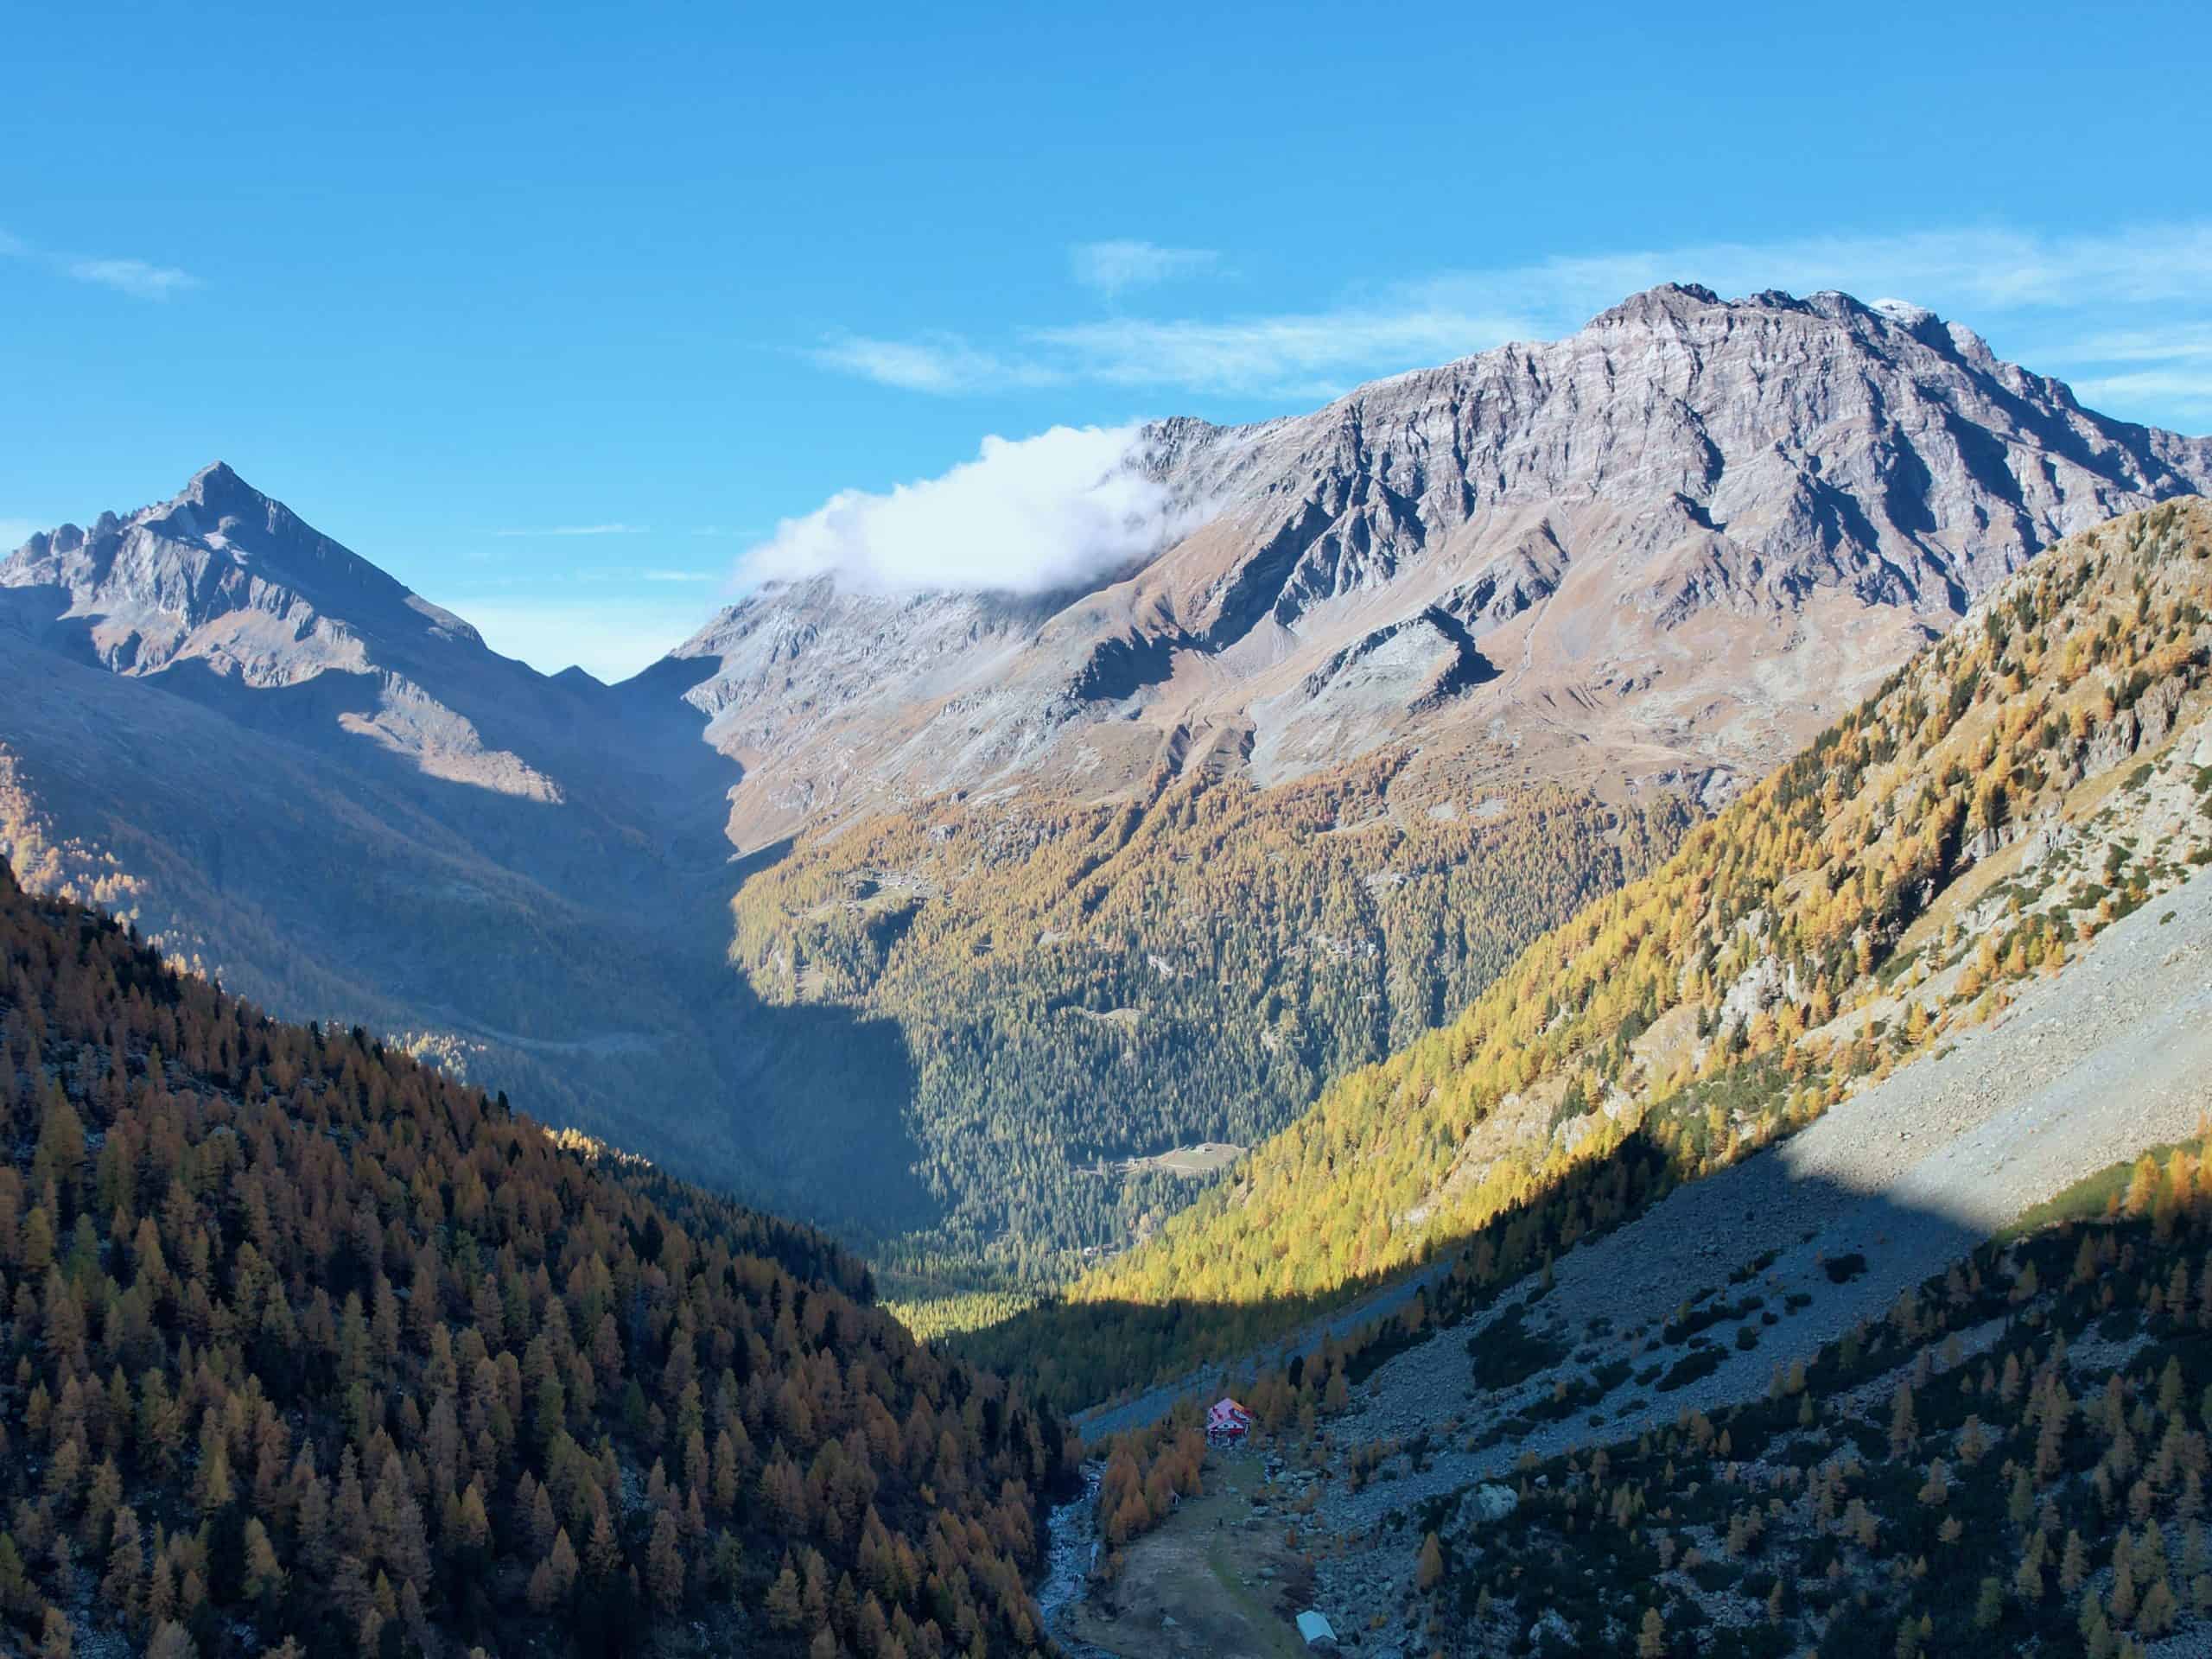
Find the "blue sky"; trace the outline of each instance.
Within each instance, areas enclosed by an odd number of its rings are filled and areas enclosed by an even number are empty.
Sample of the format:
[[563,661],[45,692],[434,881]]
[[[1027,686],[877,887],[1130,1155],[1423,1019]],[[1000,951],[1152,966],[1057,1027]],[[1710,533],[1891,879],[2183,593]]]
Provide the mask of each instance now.
[[20,8],[10,19],[0,155],[0,538],[167,496],[214,457],[543,668],[636,669],[721,603],[748,547],[838,492],[938,475],[1001,436],[1185,412],[1236,420],[1306,408],[1362,379],[1522,337],[1560,334],[1632,289],[1676,277],[1730,292],[1833,286],[1931,305],[2116,416],[2212,430],[2211,9],[2196,4],[1736,7],[1262,6],[479,9],[177,6]]

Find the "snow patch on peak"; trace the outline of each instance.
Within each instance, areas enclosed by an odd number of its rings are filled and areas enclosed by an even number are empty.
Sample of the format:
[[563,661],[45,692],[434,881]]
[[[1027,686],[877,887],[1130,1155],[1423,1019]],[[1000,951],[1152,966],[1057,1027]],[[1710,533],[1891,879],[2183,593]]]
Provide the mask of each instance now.
[[1936,319],[1936,314],[1929,308],[1908,301],[1893,297],[1883,297],[1872,301],[1869,308],[1888,319],[1907,327],[1913,327]]

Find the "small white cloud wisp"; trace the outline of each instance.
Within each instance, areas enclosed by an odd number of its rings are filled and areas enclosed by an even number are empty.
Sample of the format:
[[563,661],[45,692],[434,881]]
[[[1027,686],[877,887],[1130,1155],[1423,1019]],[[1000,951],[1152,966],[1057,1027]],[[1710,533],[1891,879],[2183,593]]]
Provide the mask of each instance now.
[[1214,271],[1220,264],[1219,252],[1207,249],[1166,247],[1145,240],[1114,239],[1077,244],[1069,250],[1071,272],[1077,283],[1112,299],[1122,292]]
[[984,438],[978,456],[937,477],[895,486],[887,493],[842,491],[810,514],[781,522],[772,537],[745,555],[737,573],[741,582],[792,581],[827,575],[854,588],[880,592],[959,589],[1030,594],[1053,591],[1090,581],[1154,553],[1196,526],[1203,511],[1175,505],[1165,486],[1145,472],[1143,428],[1057,428],[1027,439]]
[[133,257],[100,257],[60,252],[40,247],[0,230],[0,257],[24,259],[41,264],[77,282],[99,286],[141,300],[165,301],[175,294],[201,286],[199,278],[186,270]]
[[539,527],[512,527],[495,529],[492,533],[496,537],[505,538],[525,537],[579,537],[639,535],[647,533],[648,527],[617,522],[559,525]]
[[70,276],[77,281],[105,287],[134,298],[154,301],[166,300],[175,293],[198,286],[198,279],[183,270],[134,258],[80,258],[68,261],[67,268]]

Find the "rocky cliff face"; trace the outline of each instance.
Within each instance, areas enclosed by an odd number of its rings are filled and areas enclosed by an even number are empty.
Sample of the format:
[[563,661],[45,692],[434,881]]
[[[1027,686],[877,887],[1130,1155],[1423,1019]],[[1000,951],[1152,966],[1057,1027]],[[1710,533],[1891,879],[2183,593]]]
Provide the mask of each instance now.
[[219,461],[200,471],[176,497],[124,518],[103,512],[88,531],[71,524],[35,536],[0,568],[0,586],[60,588],[69,598],[69,614],[95,619],[92,632],[102,663],[118,672],[152,672],[185,658],[202,656],[257,686],[291,683],[328,668],[359,670],[369,663],[368,641],[403,646],[435,641],[482,652],[481,637],[461,620],[420,598],[381,570],[300,520],[283,504],[259,494]]
[[510,749],[491,743],[457,704],[483,703],[499,727],[531,724],[550,683],[489,651],[474,629],[299,519],[219,461],[198,473],[178,496],[124,518],[104,512],[87,531],[70,524],[35,536],[0,567],[0,588],[13,588],[16,610],[45,623],[45,634],[118,675],[169,675],[163,687],[235,701],[238,690],[280,692],[337,675],[308,702],[343,701],[335,718],[300,721],[298,734],[316,741],[342,733],[370,739],[433,775],[549,802],[562,798],[561,784]]
[[1413,740],[1474,780],[1700,778],[1766,766],[2049,542],[2117,512],[2212,486],[2212,443],[2110,421],[2082,409],[2063,385],[1998,359],[1972,332],[1907,306],[1868,307],[1838,293],[1723,302],[1704,289],[1669,286],[1632,297],[1564,341],[1511,346],[1363,387],[1314,414],[1238,429],[1175,420],[1147,433],[1147,460],[1184,514],[1209,513],[1202,527],[1122,579],[1054,601],[842,593],[826,581],[763,591],[726,612],[679,652],[714,666],[690,696],[715,717],[709,738],[747,768],[731,824],[741,845],[913,796],[1026,779],[1098,798],[1130,787],[1171,754],[1230,755],[1259,783],[1284,781],[1397,740]]

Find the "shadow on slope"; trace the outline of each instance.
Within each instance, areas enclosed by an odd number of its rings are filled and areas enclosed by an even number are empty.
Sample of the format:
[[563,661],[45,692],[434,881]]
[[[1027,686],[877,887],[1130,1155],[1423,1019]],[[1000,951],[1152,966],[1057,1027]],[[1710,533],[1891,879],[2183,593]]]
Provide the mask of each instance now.
[[[1343,1361],[1355,1385],[1397,1355],[1435,1340],[1440,1328],[1465,1324],[1504,1351],[1486,1373],[1501,1400],[1493,1417],[1523,1416],[1514,1434],[1557,1422],[1585,1433],[1601,1403],[1616,1418],[1630,1395],[1670,1417],[1690,1384],[1764,1389],[1782,1344],[1816,1346],[1987,1238],[1987,1220],[1798,1169],[1785,1141],[1708,1174],[1640,1128],[1604,1161],[1580,1166],[1470,1233],[1440,1243],[1426,1267],[1390,1278],[1365,1274],[1329,1295],[1261,1297],[1239,1305],[1186,1300],[1047,1303],[957,1343],[964,1354],[1030,1376],[1058,1402],[1085,1407],[1078,1423],[1093,1440],[1158,1419],[1182,1395],[1243,1384],[1257,1373],[1287,1368],[1294,1386],[1316,1358]],[[1426,1398],[1439,1415],[1454,1414],[1483,1376],[1456,1333],[1434,1345],[1442,1392]]]
[[327,673],[295,687],[255,690],[190,662],[144,678],[113,675],[48,626],[0,640],[0,690],[14,791],[0,791],[0,841],[34,884],[103,895],[171,955],[205,969],[280,1015],[373,1027],[516,1099],[544,1122],[573,1127],[747,1197],[843,1225],[914,1225],[932,1213],[904,1116],[913,1071],[895,1026],[823,1008],[795,1020],[762,1007],[726,959],[728,900],[741,874],[725,861],[718,791],[676,790],[666,811],[639,780],[657,767],[735,769],[696,739],[703,717],[678,701],[664,724],[690,726],[698,762],[642,744],[566,803],[514,796],[423,772],[412,758],[339,727],[340,715],[373,711],[379,683],[371,676]]

